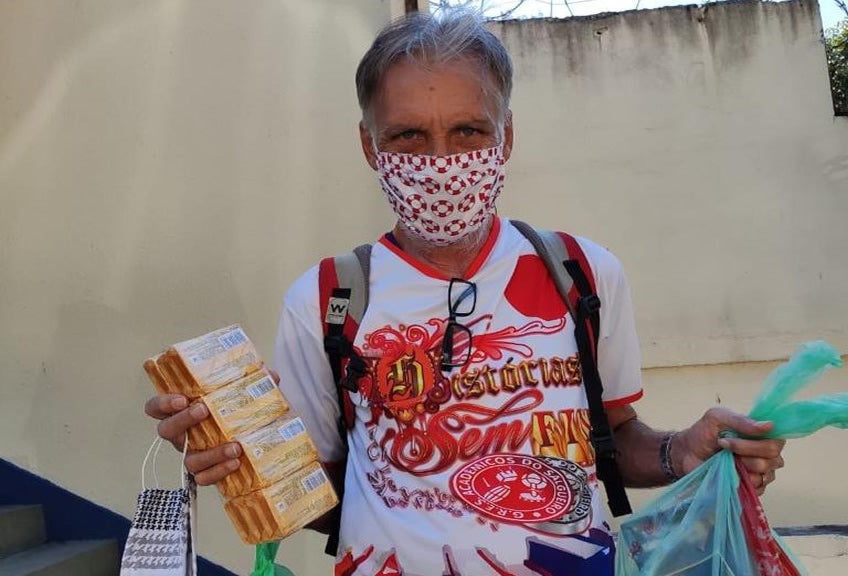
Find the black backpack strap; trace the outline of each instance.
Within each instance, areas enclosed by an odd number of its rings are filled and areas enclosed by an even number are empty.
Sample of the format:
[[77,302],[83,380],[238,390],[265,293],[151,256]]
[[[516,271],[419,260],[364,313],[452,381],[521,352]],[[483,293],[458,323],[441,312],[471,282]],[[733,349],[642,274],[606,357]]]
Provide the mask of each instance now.
[[624,482],[616,460],[618,455],[612,431],[605,413],[602,398],[603,388],[597,366],[597,348],[598,344],[600,299],[591,289],[583,269],[578,260],[570,259],[562,262],[572,278],[580,295],[577,302],[577,317],[575,321],[575,333],[589,408],[589,412],[591,427],[590,438],[596,453],[596,462],[598,477],[605,485],[609,506],[613,516],[629,515],[632,511],[624,486]]
[[350,344],[344,334],[344,325],[347,320],[351,289],[347,288],[336,288],[332,289],[330,300],[325,315],[326,332],[324,339],[324,348],[328,356],[334,382],[339,390],[342,379],[342,361],[349,353],[348,349]]
[[[364,361],[353,348],[353,343],[357,330],[368,304],[371,244],[357,246],[354,251],[322,262],[319,272],[319,284],[321,288],[322,299],[328,294],[324,317],[325,331],[324,347],[327,352],[334,380],[338,389],[340,404],[344,415],[343,389],[356,392],[358,377],[364,375],[367,367]],[[343,374],[344,360],[348,360],[347,367]]]
[[[603,482],[607,493],[610,510],[615,517],[632,513],[617,462],[617,452],[612,431],[605,412],[602,399],[603,387],[597,367],[597,358],[601,301],[593,290],[589,278],[591,271],[579,245],[571,236],[548,231],[537,231],[524,222],[510,221],[529,241],[543,261],[575,323],[575,335],[588,404],[591,427],[590,439],[595,451],[598,478]],[[576,288],[576,298],[572,288]]]
[[[321,307],[324,311],[324,348],[327,353],[336,389],[340,415],[338,422],[339,434],[346,448],[348,429],[353,426],[354,413],[347,394],[356,391],[359,378],[367,372],[367,365],[355,350],[353,344],[359,324],[368,306],[371,244],[357,246],[352,252],[323,260],[319,266],[319,295]],[[330,530],[324,552],[334,557],[338,550],[341,515],[341,505],[344,495],[344,480],[343,475],[346,463],[342,462],[341,485],[336,487],[339,504],[332,512]]]

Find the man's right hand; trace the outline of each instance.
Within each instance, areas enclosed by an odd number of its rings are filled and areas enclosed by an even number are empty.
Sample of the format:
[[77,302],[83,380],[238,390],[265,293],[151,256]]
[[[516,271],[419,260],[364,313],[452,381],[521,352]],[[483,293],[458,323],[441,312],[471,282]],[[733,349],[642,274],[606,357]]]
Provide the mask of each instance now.
[[[174,394],[161,394],[150,398],[145,404],[145,413],[159,421],[157,430],[160,437],[170,442],[178,451],[182,452],[188,428],[202,421],[209,416],[208,409],[201,401],[189,407],[189,401],[185,396]],[[236,441],[201,451],[189,450],[185,460],[185,468],[193,474],[198,485],[212,485],[240,467],[238,458],[241,454],[241,447]]]

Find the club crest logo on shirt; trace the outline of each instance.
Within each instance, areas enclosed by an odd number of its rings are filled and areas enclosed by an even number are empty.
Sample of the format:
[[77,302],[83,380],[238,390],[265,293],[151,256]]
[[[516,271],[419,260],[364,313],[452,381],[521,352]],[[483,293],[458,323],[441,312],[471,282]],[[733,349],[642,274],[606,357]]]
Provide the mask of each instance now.
[[495,454],[467,463],[456,471],[451,478],[451,488],[453,493],[472,509],[487,517],[498,521],[512,523],[539,523],[563,517],[571,507],[575,494],[562,470],[537,457],[505,454]]
[[377,363],[376,370],[379,397],[383,399],[383,407],[401,423],[408,423],[424,412],[429,393],[434,387],[437,376],[431,355],[419,347],[409,346],[398,356],[385,356]]

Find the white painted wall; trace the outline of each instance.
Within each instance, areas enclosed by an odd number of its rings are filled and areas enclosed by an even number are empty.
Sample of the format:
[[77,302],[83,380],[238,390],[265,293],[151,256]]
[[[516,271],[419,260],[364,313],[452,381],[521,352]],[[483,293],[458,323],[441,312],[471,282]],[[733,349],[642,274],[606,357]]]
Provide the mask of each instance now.
[[[139,363],[169,343],[239,320],[264,352],[270,353],[281,295],[290,281],[318,259],[372,238],[391,225],[391,216],[358,149],[353,72],[361,54],[396,6],[386,0],[280,2],[83,0],[76,2],[0,2],[0,399],[0,455],[118,512],[131,516],[139,486],[138,469],[154,430],[140,408],[152,391]],[[647,396],[639,410],[658,426],[685,425],[716,399],[743,410],[772,363],[732,363],[785,357],[798,341],[823,337],[848,350],[848,271],[842,251],[848,236],[848,122],[832,116],[815,5],[714,5],[704,14],[684,8],[564,22],[497,25],[516,61],[516,146],[500,211],[549,227],[562,227],[594,238],[614,249],[629,270],[645,356]],[[848,507],[839,479],[847,472],[837,433],[824,433],[787,448],[789,466],[766,498],[775,525],[845,522]],[[214,490],[204,490],[200,502],[200,552],[240,573],[247,573],[253,556],[231,529]],[[279,556],[300,575],[330,573],[318,537],[301,533],[285,543]],[[834,375],[823,388],[845,388],[848,376]],[[172,453],[162,466],[178,462]]]
[[646,366],[686,365],[783,358],[803,339],[824,338],[848,350],[848,267],[842,248],[848,244],[848,118],[833,116],[816,3],[806,1],[782,3],[734,3],[615,14],[593,19],[507,23],[496,26],[514,56],[517,73],[514,97],[517,148],[509,166],[511,179],[500,208],[547,226],[564,226],[599,240],[614,250],[626,264],[634,292]]
[[[371,237],[391,223],[355,138],[359,113],[353,83],[354,67],[393,8],[388,1],[113,1],[84,0],[79,2],[0,2],[0,380],[0,455],[130,517],[140,485],[139,468],[155,430],[140,408],[153,389],[140,368],[142,360],[169,343],[240,320],[264,352],[270,354],[283,288],[322,254],[332,254]],[[226,518],[215,490],[204,490],[200,505],[200,552],[244,575],[252,564],[252,549],[242,545]],[[317,546],[314,554],[289,554],[297,574],[329,572]],[[286,543],[288,551],[303,550],[304,534]]]

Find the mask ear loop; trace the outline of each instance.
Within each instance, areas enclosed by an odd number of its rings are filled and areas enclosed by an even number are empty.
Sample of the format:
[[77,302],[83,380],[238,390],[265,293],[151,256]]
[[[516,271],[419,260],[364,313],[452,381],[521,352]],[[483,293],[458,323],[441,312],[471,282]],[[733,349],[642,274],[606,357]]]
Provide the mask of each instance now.
[[185,467],[185,462],[187,454],[188,448],[188,434],[185,434],[184,445],[182,454],[181,467],[181,485],[183,490],[187,489],[186,488],[186,477],[188,473]]
[[[149,448],[144,458],[141,471],[142,485],[142,491],[147,490],[146,486],[145,473],[147,469],[147,464],[152,454],[153,457],[153,471],[155,486],[156,490],[160,488],[160,484],[156,467],[159,452],[163,443],[163,439],[157,436]],[[181,468],[185,470],[185,461],[188,449],[188,438],[186,434],[181,461]],[[181,485],[183,489],[186,489],[184,472],[181,476]]]
[[157,489],[159,484],[155,466],[156,455],[157,455],[162,442],[162,438],[157,436],[149,448],[143,461],[141,470],[142,490],[146,490],[145,472],[147,467],[147,463],[151,455],[154,454],[154,477]]

